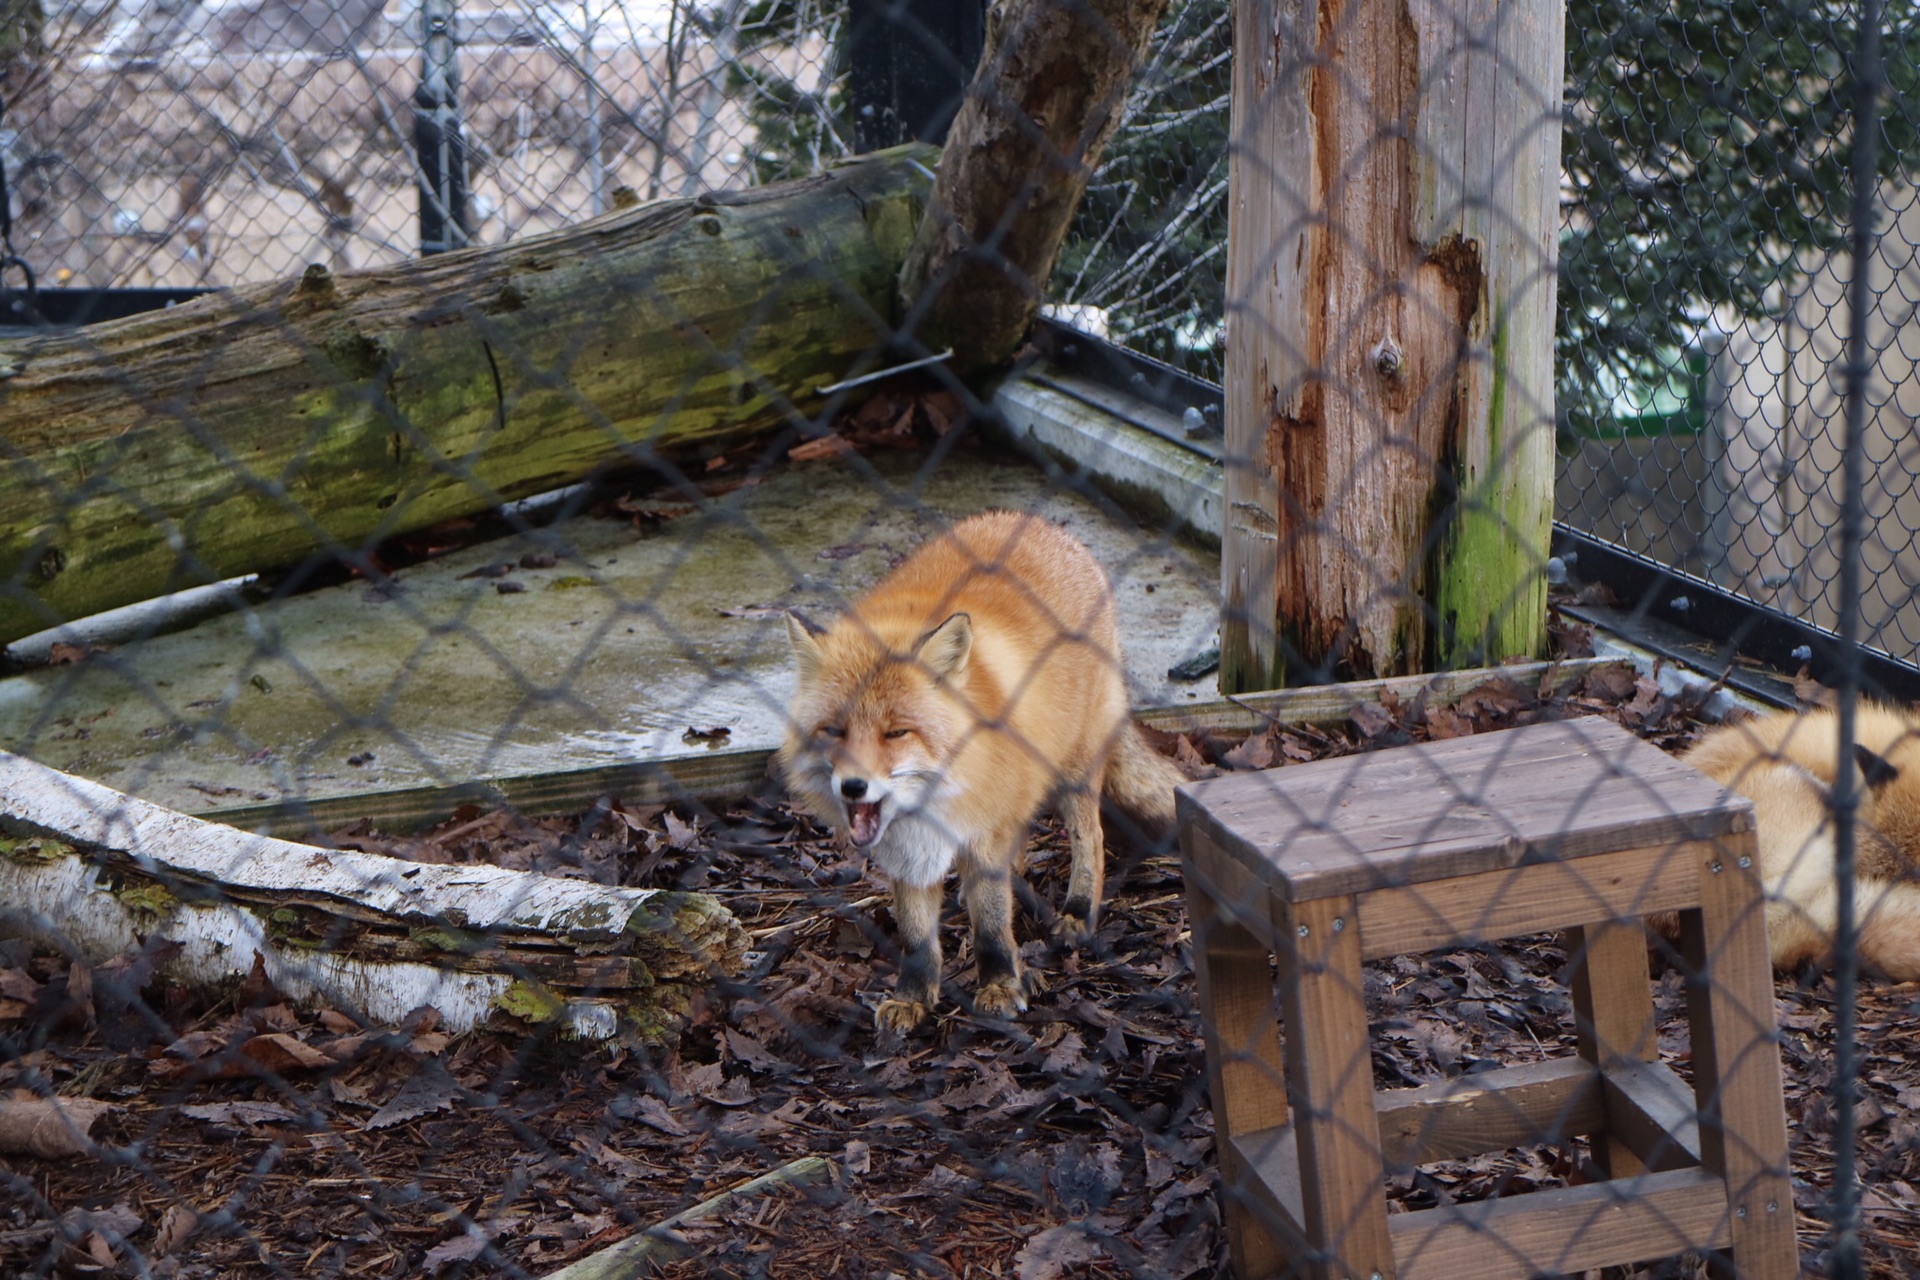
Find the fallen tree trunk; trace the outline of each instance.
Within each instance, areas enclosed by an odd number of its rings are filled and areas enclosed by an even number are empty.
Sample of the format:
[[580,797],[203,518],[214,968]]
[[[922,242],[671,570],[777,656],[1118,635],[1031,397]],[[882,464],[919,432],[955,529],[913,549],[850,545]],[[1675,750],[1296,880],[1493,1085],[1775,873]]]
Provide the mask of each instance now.
[[1031,325],[1075,211],[1124,105],[1136,68],[1165,6],[1165,0],[1005,0],[990,7],[981,65],[949,132],[934,190],[901,276],[902,313],[929,349],[953,348],[955,369],[970,373],[1009,361]]
[[742,968],[747,943],[744,930],[720,902],[704,894],[621,888],[489,867],[434,865],[291,843],[186,816],[9,754],[0,755],[0,936],[40,936],[95,964],[154,940],[179,944],[164,968],[175,979],[200,988],[238,982],[250,973],[257,953],[275,987],[296,999],[317,996],[376,1023],[395,1024],[421,1005],[437,1008],[450,1030],[467,1030],[503,1013],[599,1039],[623,1034],[656,1041],[673,1032],[695,989]]
[[124,321],[0,344],[0,554],[0,643],[94,612],[240,574],[293,566],[316,553],[353,555],[383,538],[577,481],[611,465],[652,466],[701,454],[823,408],[814,388],[834,381],[891,338],[896,281],[925,201],[932,148],[905,146],[809,179],[741,193],[657,202],[501,247],[449,253],[399,267],[334,276],[315,266],[295,283],[248,287]]

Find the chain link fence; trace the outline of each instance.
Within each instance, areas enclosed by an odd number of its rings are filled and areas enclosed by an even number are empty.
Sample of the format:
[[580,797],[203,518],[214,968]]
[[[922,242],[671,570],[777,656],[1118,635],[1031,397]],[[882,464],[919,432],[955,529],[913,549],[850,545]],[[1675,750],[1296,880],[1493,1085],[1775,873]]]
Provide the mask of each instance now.
[[[443,106],[465,147],[454,244],[494,244],[555,229],[614,207],[618,201],[734,189],[765,175],[845,157],[852,147],[828,114],[836,22],[803,5],[645,3],[440,6],[255,4],[51,5],[12,55],[5,161],[19,202],[20,244],[46,282],[98,288],[221,287],[281,278],[317,261],[338,271],[396,264],[420,253],[421,164],[413,108],[424,87],[451,79]],[[429,49],[428,30],[453,33],[451,48]]]
[[[44,285],[220,291],[108,324],[8,330],[0,359],[0,1275],[1347,1277],[1912,1275],[1920,1249],[1920,800],[1914,714],[1861,701],[1854,666],[1775,713],[1668,664],[1610,656],[1548,546],[1549,498],[1572,527],[1891,650],[1903,608],[1901,279],[1911,15],[1781,5],[1525,6],[918,6],[669,3],[480,9],[215,4],[56,9],[16,25],[5,97],[14,250]],[[969,151],[1070,119],[1088,67],[1142,15],[1158,22],[1047,282],[1015,269],[1023,209],[987,210],[960,253],[1054,308],[1003,377],[977,378],[930,303],[901,281]],[[1023,193],[1036,208],[1099,132],[1089,123]],[[1875,155],[1854,148],[1861,84],[1885,106]],[[1841,299],[1859,243],[1876,243],[1872,286]]]

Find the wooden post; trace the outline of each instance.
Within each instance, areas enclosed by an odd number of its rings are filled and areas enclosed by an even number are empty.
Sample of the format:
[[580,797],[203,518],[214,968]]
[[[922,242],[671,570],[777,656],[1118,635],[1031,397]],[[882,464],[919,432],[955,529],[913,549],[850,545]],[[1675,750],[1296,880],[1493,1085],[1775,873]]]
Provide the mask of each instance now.
[[1223,543],[1222,691],[1275,687],[1292,670],[1374,675],[1536,653],[1542,648],[1553,456],[1552,361],[1563,25],[1560,0],[1240,0],[1235,35],[1226,355],[1227,509]]

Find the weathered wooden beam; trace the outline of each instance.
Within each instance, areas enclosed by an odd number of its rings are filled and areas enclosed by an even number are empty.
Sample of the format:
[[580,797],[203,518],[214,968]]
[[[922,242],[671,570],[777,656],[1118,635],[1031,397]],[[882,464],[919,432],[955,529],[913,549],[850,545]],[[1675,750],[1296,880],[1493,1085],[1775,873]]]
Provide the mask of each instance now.
[[1558,0],[1478,7],[1461,0],[1250,0],[1236,8],[1226,350],[1227,526],[1223,539],[1222,690],[1240,691],[1281,685],[1287,660],[1366,676],[1526,656],[1542,651],[1553,457],[1552,351],[1564,8]]
[[606,468],[683,460],[823,408],[812,388],[835,380],[891,338],[896,281],[925,202],[932,148],[908,146],[793,183],[712,197],[670,200],[620,211],[551,234],[372,271],[335,275],[313,266],[300,281],[242,288],[127,320],[0,344],[0,644],[93,612],[227,577],[294,565],[315,554],[357,553],[390,536],[576,481]]
[[[452,786],[424,786],[223,808],[205,812],[206,819],[262,833],[315,836],[365,819],[392,831],[411,831],[442,820],[467,803],[509,806],[529,815],[581,810],[610,793],[627,804],[690,803],[717,809],[769,786],[769,748],[742,747],[676,758],[491,779]],[[1545,685],[1557,694],[1569,691],[1596,667],[1632,667],[1622,658],[1533,663],[1267,692],[1234,699],[1137,710],[1137,721],[1169,732],[1254,733],[1271,724],[1322,724],[1342,721],[1361,705],[1376,705],[1389,696],[1406,705],[1424,692],[1431,706],[1447,706],[1495,675],[1511,679],[1525,690]]]
[[258,955],[275,987],[297,998],[317,995],[383,1023],[397,1022],[415,1007],[432,1005],[456,1031],[480,1025],[499,1012],[593,1036],[665,1037],[697,988],[743,965],[747,937],[736,919],[716,899],[696,893],[622,888],[481,866],[434,865],[291,843],[183,815],[12,755],[0,753],[0,933],[46,936],[95,963],[154,939],[179,943],[166,971],[189,985],[218,986],[245,978]]

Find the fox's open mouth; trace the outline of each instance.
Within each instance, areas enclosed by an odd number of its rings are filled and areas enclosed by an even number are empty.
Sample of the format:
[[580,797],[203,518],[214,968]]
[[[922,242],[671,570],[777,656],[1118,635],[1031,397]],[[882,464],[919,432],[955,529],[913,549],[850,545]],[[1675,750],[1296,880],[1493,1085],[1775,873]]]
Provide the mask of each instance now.
[[853,803],[848,805],[852,839],[855,845],[862,848],[872,845],[879,835],[881,826],[881,804],[877,802]]

